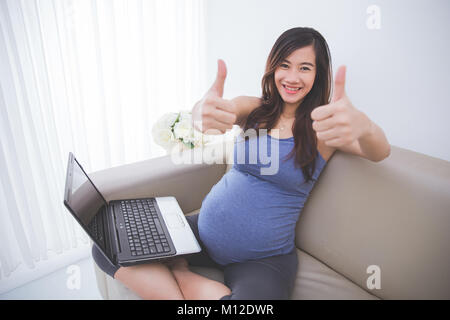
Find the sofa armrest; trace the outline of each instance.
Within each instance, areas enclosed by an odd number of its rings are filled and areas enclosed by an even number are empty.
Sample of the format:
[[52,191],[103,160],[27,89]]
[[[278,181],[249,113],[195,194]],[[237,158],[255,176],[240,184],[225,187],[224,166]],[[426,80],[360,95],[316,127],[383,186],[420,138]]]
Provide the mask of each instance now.
[[211,164],[204,163],[198,164],[178,164],[174,162],[170,155],[111,168],[89,174],[91,179],[108,202],[112,200],[164,196],[174,196],[177,200],[182,210],[185,214],[201,207],[202,201],[213,185],[217,183],[226,171],[226,164],[221,164],[216,161]]

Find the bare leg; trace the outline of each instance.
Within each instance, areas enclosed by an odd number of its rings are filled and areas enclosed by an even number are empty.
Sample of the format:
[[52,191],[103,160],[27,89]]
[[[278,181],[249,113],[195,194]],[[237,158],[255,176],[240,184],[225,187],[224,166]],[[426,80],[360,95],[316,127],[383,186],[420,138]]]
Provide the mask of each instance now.
[[114,276],[114,278],[120,281],[128,288],[144,299],[173,300],[177,300],[184,299],[183,295],[174,276],[167,266],[161,263],[149,263],[127,267],[122,267],[118,269]]
[[183,258],[177,258],[167,263],[176,279],[185,299],[188,300],[217,300],[223,297],[223,296],[231,294],[231,290],[226,286],[220,282],[212,280],[190,271],[188,267],[188,262]]

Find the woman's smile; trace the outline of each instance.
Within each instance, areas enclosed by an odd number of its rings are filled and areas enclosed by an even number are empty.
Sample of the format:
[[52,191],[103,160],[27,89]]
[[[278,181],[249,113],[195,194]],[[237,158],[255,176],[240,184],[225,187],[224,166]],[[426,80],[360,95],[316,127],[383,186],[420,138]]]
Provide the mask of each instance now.
[[298,93],[302,88],[300,87],[296,87],[290,86],[283,84],[283,88],[284,88],[286,93],[290,95],[294,95]]

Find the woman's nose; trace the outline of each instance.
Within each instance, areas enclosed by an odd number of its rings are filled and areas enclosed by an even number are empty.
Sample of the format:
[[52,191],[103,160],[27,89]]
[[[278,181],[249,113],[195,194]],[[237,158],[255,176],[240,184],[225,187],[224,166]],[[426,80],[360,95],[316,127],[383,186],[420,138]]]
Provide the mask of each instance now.
[[293,84],[300,83],[300,77],[299,73],[294,70],[293,71],[289,71],[287,75],[285,80],[289,83]]

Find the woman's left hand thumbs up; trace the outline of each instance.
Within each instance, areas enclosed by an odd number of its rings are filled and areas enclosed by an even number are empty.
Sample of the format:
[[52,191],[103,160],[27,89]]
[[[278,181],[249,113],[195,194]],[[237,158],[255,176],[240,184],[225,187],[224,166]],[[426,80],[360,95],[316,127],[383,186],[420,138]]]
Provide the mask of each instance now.
[[341,66],[337,72],[334,83],[334,89],[331,103],[314,109],[311,114],[311,119],[314,121],[312,126],[316,133],[318,139],[324,141],[327,146],[335,147],[339,147],[350,144],[354,141],[369,133],[371,125],[371,121],[365,114],[354,107],[345,92],[345,80],[346,66]]

